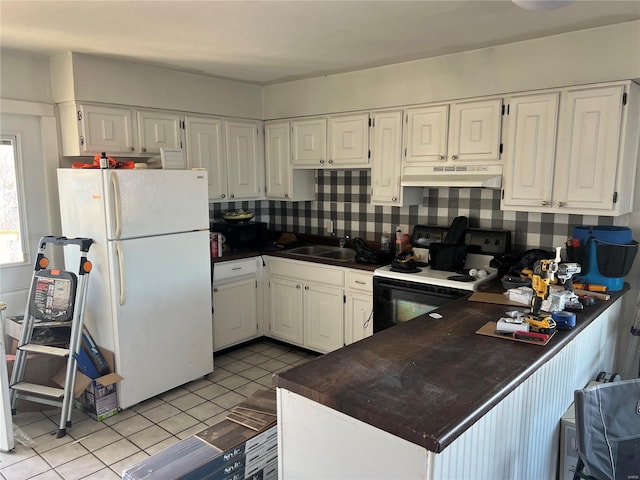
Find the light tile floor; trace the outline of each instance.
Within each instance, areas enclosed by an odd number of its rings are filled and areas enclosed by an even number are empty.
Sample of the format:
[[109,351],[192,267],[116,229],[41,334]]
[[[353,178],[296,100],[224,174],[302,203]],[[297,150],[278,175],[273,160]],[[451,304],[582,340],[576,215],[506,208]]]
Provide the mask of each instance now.
[[214,356],[214,372],[206,377],[196,380],[125,410],[102,422],[97,422],[78,410],[74,410],[72,424],[65,437],[56,439],[59,410],[17,413],[12,420],[38,444],[31,449],[17,442],[14,450],[8,453],[0,452],[0,478],[7,480],[41,480],[78,479],[105,480],[120,479],[124,469],[161,450],[224,419],[230,410],[257,390],[272,386],[272,372],[287,369],[313,358],[313,354],[268,340],[259,340],[253,343]]

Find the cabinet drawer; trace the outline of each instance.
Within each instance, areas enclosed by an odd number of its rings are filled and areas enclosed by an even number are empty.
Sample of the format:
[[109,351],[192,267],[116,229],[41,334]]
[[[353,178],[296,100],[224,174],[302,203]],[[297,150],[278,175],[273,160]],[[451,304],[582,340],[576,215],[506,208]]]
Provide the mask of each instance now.
[[310,262],[291,260],[277,260],[271,259],[269,262],[269,270],[271,275],[275,275],[287,277],[304,282],[310,282],[338,287],[344,287],[345,283],[344,270],[338,267],[325,266]]
[[368,293],[372,293],[372,282],[373,274],[353,271],[347,271],[347,285],[348,289],[365,291]]
[[214,264],[213,276],[214,280],[214,284],[216,284],[226,280],[235,278],[237,277],[256,274],[258,270],[258,265],[255,258],[246,259],[224,262]]

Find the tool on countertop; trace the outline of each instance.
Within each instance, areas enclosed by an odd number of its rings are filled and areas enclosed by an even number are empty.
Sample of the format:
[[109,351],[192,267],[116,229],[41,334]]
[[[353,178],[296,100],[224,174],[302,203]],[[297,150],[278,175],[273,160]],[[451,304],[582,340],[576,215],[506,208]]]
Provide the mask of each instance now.
[[556,247],[556,257],[553,259],[540,259],[535,262],[531,278],[534,292],[530,313],[525,317],[530,326],[530,331],[546,334],[550,334],[557,328],[557,324],[550,314],[542,313],[542,303],[550,295],[550,286],[556,278],[564,285],[564,289],[572,292],[573,288],[571,280],[573,276],[581,271],[580,265],[576,263],[566,263],[562,264],[560,254],[561,247]]

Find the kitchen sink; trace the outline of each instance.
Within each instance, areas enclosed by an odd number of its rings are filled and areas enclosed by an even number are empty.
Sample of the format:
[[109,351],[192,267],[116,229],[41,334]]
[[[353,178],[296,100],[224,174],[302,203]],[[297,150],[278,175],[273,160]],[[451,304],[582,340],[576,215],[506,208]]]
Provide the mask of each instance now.
[[347,262],[355,260],[355,250],[348,248],[343,248],[321,245],[309,245],[297,247],[285,251],[288,253],[319,258],[323,258]]
[[336,260],[351,261],[355,260],[355,250],[345,248],[341,248],[343,249],[336,250],[321,254],[319,256]]
[[303,255],[317,256],[323,253],[332,252],[332,247],[312,245],[307,246],[303,246],[294,248],[286,251],[289,253]]

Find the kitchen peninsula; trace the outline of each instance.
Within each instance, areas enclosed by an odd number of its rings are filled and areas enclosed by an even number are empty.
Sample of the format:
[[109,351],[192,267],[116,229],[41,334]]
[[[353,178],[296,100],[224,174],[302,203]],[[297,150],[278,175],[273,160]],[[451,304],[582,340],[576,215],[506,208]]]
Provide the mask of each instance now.
[[572,331],[558,331],[545,347],[475,334],[483,325],[500,317],[509,307],[460,299],[439,309],[442,318],[420,317],[277,375],[279,442],[279,468],[283,479],[390,478],[555,478],[558,452],[560,418],[572,402],[574,390],[583,387],[600,372],[612,369],[621,302],[625,290],[577,314],[578,324]]

